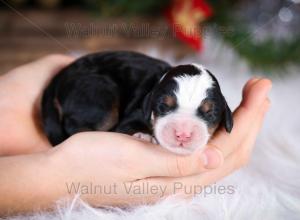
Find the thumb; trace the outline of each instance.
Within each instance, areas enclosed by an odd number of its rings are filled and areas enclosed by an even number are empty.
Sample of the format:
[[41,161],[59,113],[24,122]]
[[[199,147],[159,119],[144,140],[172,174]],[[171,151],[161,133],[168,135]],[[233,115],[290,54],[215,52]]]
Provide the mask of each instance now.
[[146,161],[150,161],[152,164],[145,167],[145,177],[156,176],[161,176],[176,177],[192,175],[205,171],[209,169],[216,168],[222,163],[222,156],[220,152],[216,148],[212,147],[207,148],[203,151],[196,151],[190,155],[180,155],[172,153],[164,149],[158,145],[149,144],[148,151],[145,155],[140,157],[141,160]]

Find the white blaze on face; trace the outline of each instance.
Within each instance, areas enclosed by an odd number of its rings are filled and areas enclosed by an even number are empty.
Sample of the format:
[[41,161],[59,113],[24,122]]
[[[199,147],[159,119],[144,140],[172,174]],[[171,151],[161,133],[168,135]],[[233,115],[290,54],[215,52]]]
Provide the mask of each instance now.
[[195,111],[199,106],[202,100],[206,98],[207,94],[206,93],[207,89],[211,88],[213,84],[213,81],[210,75],[204,70],[203,70],[201,74],[192,76],[190,75],[185,75],[178,77],[175,78],[175,82],[176,81],[178,85],[178,89],[175,93],[177,99],[177,103],[181,111]]
[[207,96],[207,90],[213,87],[213,78],[204,70],[202,66],[196,66],[201,72],[201,74],[193,75],[184,75],[174,78],[178,85],[178,89],[174,92],[177,100],[177,107],[176,111],[170,113],[165,116],[157,118],[155,121],[154,132],[157,139],[162,146],[173,152],[181,154],[187,154],[192,153],[195,149],[204,148],[209,138],[208,128],[206,122],[197,116],[197,110],[201,103]]

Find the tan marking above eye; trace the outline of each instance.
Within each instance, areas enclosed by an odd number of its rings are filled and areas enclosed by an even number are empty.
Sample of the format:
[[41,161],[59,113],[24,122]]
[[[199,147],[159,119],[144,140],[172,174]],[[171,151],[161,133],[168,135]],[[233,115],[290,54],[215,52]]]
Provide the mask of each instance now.
[[206,100],[202,102],[200,106],[201,111],[205,112],[206,113],[213,109],[214,103],[212,101]]
[[110,112],[109,111],[109,115],[106,116],[105,120],[98,124],[96,128],[96,130],[101,131],[108,131],[112,128],[118,123],[119,117],[119,109],[117,104],[113,104],[113,105]]
[[166,105],[170,107],[174,107],[176,104],[176,99],[173,97],[169,95],[168,95],[164,97],[164,100],[163,100]]

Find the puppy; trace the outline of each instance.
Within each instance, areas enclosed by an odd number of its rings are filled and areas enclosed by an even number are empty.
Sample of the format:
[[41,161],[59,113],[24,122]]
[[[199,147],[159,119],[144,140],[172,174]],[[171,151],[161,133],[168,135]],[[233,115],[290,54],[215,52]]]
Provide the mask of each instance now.
[[103,52],[88,55],[79,59],[62,70],[54,77],[44,92],[42,99],[41,112],[44,131],[53,146],[57,145],[75,133],[86,131],[113,131],[132,135],[156,143],[175,153],[188,154],[199,148],[203,148],[216,129],[222,124],[229,133],[233,126],[232,114],[221,91],[216,78],[204,67],[194,64],[183,65],[172,67],[167,63],[136,52],[116,51],[114,52]]

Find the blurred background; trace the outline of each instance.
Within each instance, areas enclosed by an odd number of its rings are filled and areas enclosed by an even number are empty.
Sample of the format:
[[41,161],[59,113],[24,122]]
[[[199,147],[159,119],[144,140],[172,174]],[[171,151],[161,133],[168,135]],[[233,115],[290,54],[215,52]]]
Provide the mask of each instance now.
[[[0,0],[0,74],[20,65],[51,53],[62,53],[80,56],[87,53],[105,50],[136,50],[166,60],[173,64],[186,63],[202,63],[218,78],[224,95],[232,110],[240,103],[243,85],[251,76],[266,76],[272,79],[273,86],[270,98],[272,104],[254,150],[252,161],[245,174],[235,180],[230,180],[242,191],[225,200],[223,195],[218,198],[213,197],[213,202],[201,201],[198,210],[193,202],[189,210],[181,205],[175,213],[171,204],[171,209],[163,212],[182,219],[185,212],[189,218],[195,210],[205,219],[214,212],[220,220],[220,213],[233,218],[249,219],[249,207],[252,207],[254,219],[269,214],[275,215],[286,209],[288,214],[295,208],[299,219],[299,202],[292,203],[299,200],[300,124],[300,87],[300,0],[105,0]],[[133,214],[135,219],[141,213],[159,213],[150,207],[143,207]],[[96,212],[83,209],[82,219],[87,219],[88,212],[94,218]],[[68,218],[73,207],[66,209]],[[62,215],[60,208],[56,217],[60,219]],[[103,214],[111,216],[110,211]],[[288,215],[281,214],[278,218]],[[243,212],[247,215],[238,215]],[[297,219],[292,217],[284,219]]]
[[[283,68],[298,65],[300,60],[300,0],[292,0],[190,0],[89,0],[0,0],[0,72],[2,73],[16,66],[50,53],[65,53],[77,55],[104,50],[135,50],[148,53],[153,50],[161,56],[172,54],[174,60],[182,59],[187,56],[196,56],[200,60],[215,47],[220,47],[224,45],[234,52],[238,58],[254,69],[259,69],[268,74],[275,73],[284,74]],[[213,44],[210,39],[214,39]]]

